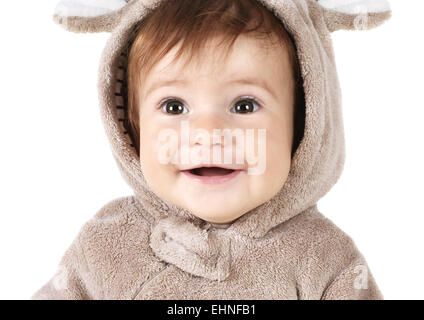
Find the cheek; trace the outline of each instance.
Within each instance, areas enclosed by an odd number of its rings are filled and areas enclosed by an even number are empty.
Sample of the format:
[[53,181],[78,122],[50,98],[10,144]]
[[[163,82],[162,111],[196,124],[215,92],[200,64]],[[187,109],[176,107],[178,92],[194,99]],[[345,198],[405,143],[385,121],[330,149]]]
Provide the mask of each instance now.
[[156,152],[152,152],[156,140],[155,137],[154,127],[147,122],[142,120],[141,123],[144,123],[144,125],[140,127],[140,158],[141,164],[144,170],[150,167],[154,162]]
[[267,152],[267,165],[269,169],[268,174],[272,177],[274,177],[279,180],[286,177],[290,168],[291,160],[291,152],[288,141],[283,137],[277,137],[273,136],[268,139],[269,144]]
[[267,167],[264,176],[267,183],[275,189],[280,189],[286,180],[291,166],[291,136],[285,126],[280,124],[270,125],[267,130],[267,144],[266,159]]
[[267,134],[266,167],[265,171],[260,175],[254,175],[248,176],[249,185],[248,186],[252,201],[255,201],[255,206],[267,201],[279,192],[285,183],[289,174],[291,163],[291,154],[285,146],[284,140],[281,136],[282,132],[281,128],[278,132],[268,133]]
[[[167,130],[172,129],[178,136],[179,132],[174,127],[170,127],[169,124],[165,124],[152,117],[145,121],[141,115],[140,119],[141,119],[140,134],[140,156],[141,168],[147,179],[147,176],[163,178],[173,171],[173,164],[169,162],[164,164],[164,160],[160,159],[163,155],[161,152],[166,144],[170,144],[170,139],[161,142],[159,138],[160,134]],[[168,151],[167,156],[172,156]]]

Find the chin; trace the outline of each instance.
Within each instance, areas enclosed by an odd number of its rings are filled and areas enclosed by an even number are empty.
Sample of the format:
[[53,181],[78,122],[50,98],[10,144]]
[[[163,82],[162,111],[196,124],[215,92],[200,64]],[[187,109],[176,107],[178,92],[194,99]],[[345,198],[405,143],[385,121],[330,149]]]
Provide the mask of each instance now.
[[220,220],[205,218],[200,218],[210,223],[217,224],[227,224],[231,223],[237,219],[228,219],[224,220],[218,219]]
[[195,216],[208,222],[220,224],[224,224],[229,223],[235,220],[242,215],[240,214],[229,214],[223,215],[222,212],[222,208],[217,208],[217,210],[209,211],[208,212],[202,211],[199,214],[199,210],[190,210]]

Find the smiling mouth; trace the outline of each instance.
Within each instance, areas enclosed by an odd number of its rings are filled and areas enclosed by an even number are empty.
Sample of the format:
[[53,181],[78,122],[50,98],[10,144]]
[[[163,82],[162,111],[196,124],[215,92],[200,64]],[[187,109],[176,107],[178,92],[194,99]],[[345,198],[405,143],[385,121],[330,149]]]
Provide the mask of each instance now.
[[190,179],[196,183],[206,184],[209,185],[213,184],[215,185],[219,184],[223,184],[235,179],[244,171],[242,170],[229,169],[220,167],[198,167],[200,168],[195,168],[181,171],[182,174]]
[[209,176],[207,177],[216,176],[225,176],[230,174],[234,172],[236,170],[222,168],[218,167],[202,167],[193,169],[189,170],[185,170],[187,171],[194,175],[199,176]]

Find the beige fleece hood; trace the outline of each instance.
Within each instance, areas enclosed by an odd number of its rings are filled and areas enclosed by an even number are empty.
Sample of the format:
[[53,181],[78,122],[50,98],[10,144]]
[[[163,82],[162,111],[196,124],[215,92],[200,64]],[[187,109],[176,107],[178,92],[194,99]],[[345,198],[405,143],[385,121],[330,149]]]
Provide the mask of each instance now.
[[[107,1],[95,0],[61,1],[55,11],[54,20],[68,30],[75,32],[112,32],[103,52],[98,72],[98,85],[101,116],[112,151],[123,177],[134,191],[135,196],[125,200],[126,206],[130,200],[132,210],[139,210],[149,225],[146,240],[155,258],[190,275],[210,281],[229,281],[236,278],[242,257],[254,252],[254,243],[267,248],[263,241],[275,241],[275,235],[282,231],[278,246],[273,242],[267,243],[275,248],[297,241],[309,246],[307,250],[291,248],[284,258],[303,269],[303,278],[299,275],[295,292],[285,283],[285,294],[276,294],[272,284],[265,279],[260,280],[268,284],[267,290],[246,291],[246,283],[254,287],[251,281],[238,282],[239,294],[226,293],[232,298],[269,296],[269,290],[275,293],[274,298],[322,298],[324,289],[328,298],[348,298],[351,291],[341,279],[351,279],[354,275],[352,262],[365,261],[348,237],[318,212],[317,203],[333,186],[341,175],[345,159],[345,146],[340,89],[331,37],[331,33],[340,30],[365,30],[379,26],[391,16],[389,4],[383,0],[258,0],[278,17],[295,40],[304,86],[306,112],[304,136],[293,158],[290,173],[284,186],[272,199],[252,210],[222,229],[217,228],[194,216],[189,212],[164,201],[151,191],[144,178],[140,166],[139,158],[123,123],[126,115],[126,69],[128,52],[140,21],[163,0]],[[167,291],[162,289],[161,294],[154,290],[144,292],[146,283],[132,297],[143,298],[164,298]],[[197,291],[197,297],[212,298],[217,297],[217,293],[205,284],[204,294]],[[371,290],[362,297],[375,298],[381,297],[378,288],[371,285]],[[189,293],[182,293],[175,288],[166,297],[180,298],[189,297]],[[121,286],[110,297],[131,297]],[[285,267],[281,280],[290,278],[289,266]],[[325,262],[320,262],[332,252],[341,259],[332,258]],[[327,245],[325,241],[332,239],[344,239]],[[116,210],[122,208],[122,203],[111,206]],[[310,243],[321,243],[321,250]],[[304,261],[298,257],[309,254]],[[249,251],[243,251],[243,245],[249,247]],[[266,262],[277,268],[277,264]],[[110,206],[102,215],[111,210]],[[93,249],[87,249],[91,255]],[[330,284],[334,291],[329,291]]]

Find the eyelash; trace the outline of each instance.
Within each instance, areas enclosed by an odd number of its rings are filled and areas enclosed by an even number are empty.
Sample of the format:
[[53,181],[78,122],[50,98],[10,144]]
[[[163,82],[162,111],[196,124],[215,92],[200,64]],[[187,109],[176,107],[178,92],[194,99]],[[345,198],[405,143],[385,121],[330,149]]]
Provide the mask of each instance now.
[[[262,108],[262,106],[260,102],[255,97],[251,96],[242,96],[238,98],[237,97],[236,103],[244,100],[248,100],[252,102],[258,106],[257,110],[250,113],[253,113],[257,111]],[[157,109],[161,109],[169,102],[173,101],[177,101],[182,102],[181,99],[174,97],[170,97],[161,101],[158,106]],[[232,109],[234,106],[234,105],[230,108]],[[185,105],[184,102],[183,105]]]

